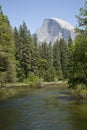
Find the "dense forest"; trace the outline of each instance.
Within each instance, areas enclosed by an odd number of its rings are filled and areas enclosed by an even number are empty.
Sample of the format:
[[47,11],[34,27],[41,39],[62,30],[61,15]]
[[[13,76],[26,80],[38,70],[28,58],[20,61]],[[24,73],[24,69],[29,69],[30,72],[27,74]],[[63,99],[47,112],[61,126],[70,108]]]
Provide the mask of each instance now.
[[16,28],[13,29],[10,24],[10,22],[8,18],[3,12],[1,6],[0,9],[0,80],[1,86],[5,83],[14,83],[18,82],[29,83],[39,79],[45,81],[49,82],[52,81],[67,80],[69,84],[70,87],[74,87],[79,84],[83,84],[87,87],[87,0],[84,5],[84,7],[80,8],[80,14],[76,16],[78,21],[78,26],[76,29],[76,38],[73,42],[70,36],[67,44],[64,39],[57,40],[54,44],[50,42],[49,44],[44,41],[43,43],[38,43],[37,37],[35,34],[31,35],[30,31],[27,26],[25,22],[22,23],[19,28],[14,27]]

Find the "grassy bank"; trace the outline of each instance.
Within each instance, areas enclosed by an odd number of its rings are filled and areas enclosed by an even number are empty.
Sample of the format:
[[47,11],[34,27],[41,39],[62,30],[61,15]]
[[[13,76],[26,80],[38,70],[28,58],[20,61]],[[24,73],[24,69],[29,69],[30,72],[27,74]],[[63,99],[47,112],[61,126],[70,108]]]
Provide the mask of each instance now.
[[[15,97],[13,96],[19,95],[22,91],[26,90],[30,91],[28,90],[43,88],[68,88],[68,84],[67,81],[58,81],[54,82],[39,82],[38,85],[35,86],[35,83],[33,87],[33,83],[31,84],[32,83],[28,84],[22,83],[8,84],[4,84],[4,87],[1,87],[0,90],[0,100],[5,99],[3,100],[10,98]],[[87,90],[86,86],[83,85],[83,84],[79,84],[81,85],[78,85],[73,89],[70,90],[71,94],[75,99],[80,100],[87,100]]]
[[26,89],[30,89],[30,85],[29,84],[19,83],[9,83],[11,84],[8,83],[6,84],[4,84],[2,88],[0,85],[0,100],[4,100],[10,98],[11,98],[17,95]]
[[76,99],[81,100],[87,99],[87,89],[85,85],[81,84],[78,85],[72,90],[71,91],[72,94]]
[[35,88],[35,84],[33,87],[31,84],[19,83],[12,84],[14,83],[8,84],[4,84],[4,87],[1,87],[0,90],[0,100],[3,100],[14,97],[14,96],[18,95],[23,91],[27,89],[28,91],[32,89],[43,88],[49,88],[47,87],[51,88],[54,87],[52,88],[59,87],[57,88],[62,87],[67,87],[67,82],[61,81],[57,81],[59,82],[40,82],[37,87],[37,84]]
[[57,81],[55,82],[43,82],[43,86],[46,87],[66,87],[64,88],[68,87],[68,85],[67,81]]

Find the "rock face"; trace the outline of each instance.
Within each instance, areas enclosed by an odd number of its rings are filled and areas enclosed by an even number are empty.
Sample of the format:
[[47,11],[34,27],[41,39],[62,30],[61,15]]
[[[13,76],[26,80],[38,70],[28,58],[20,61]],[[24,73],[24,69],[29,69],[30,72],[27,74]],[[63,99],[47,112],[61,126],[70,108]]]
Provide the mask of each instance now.
[[64,39],[67,43],[70,35],[73,41],[75,38],[75,34],[74,27],[70,24],[65,21],[62,20],[57,18],[53,18],[51,19],[45,19],[41,27],[36,30],[36,34],[39,42],[44,42],[45,40],[48,44],[50,42],[54,43],[57,39],[60,40],[60,38],[64,38]]

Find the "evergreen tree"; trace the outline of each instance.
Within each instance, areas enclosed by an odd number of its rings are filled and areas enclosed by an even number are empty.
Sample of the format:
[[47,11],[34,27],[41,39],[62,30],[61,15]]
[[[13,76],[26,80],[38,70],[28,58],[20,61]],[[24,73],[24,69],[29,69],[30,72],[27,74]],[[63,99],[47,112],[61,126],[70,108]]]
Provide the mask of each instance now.
[[87,87],[87,0],[86,0],[84,6],[85,7],[80,8],[80,12],[78,16],[76,16],[78,21],[78,26],[76,30],[78,34],[76,40],[76,51],[75,52],[77,57],[76,61],[77,60],[78,67],[76,68],[80,69],[78,71],[78,76],[77,76],[80,80],[80,82],[84,83]]
[[16,67],[16,69],[18,81],[21,81],[19,82],[23,81],[24,78],[24,76],[25,78],[23,69],[20,64],[21,50],[20,37],[19,32],[15,26],[14,30],[14,34],[15,48],[16,48],[15,51]]
[[44,76],[45,81],[50,82],[55,80],[56,75],[55,70],[52,64],[51,67],[50,65]]
[[73,47],[72,50],[72,64],[71,63],[70,61],[69,63],[69,67],[70,65],[69,69],[72,73],[73,71],[73,77],[69,72],[69,81],[70,85],[72,85],[74,87],[78,84],[82,83],[86,85],[87,87],[87,2],[86,0],[84,7],[80,8],[80,12],[78,16],[76,16],[78,20],[78,27],[76,28],[77,34],[76,40],[75,41],[75,45],[71,46]]
[[80,34],[85,34],[83,35],[87,37],[87,0],[86,0],[84,4],[84,7],[80,8],[79,15],[76,15],[77,21],[78,21],[78,25],[76,29],[76,31]]
[[53,48],[53,65],[56,71],[56,75],[58,78],[59,79],[63,78],[62,77],[62,72],[60,58],[60,48],[58,40],[54,43]]
[[44,76],[46,72],[46,71],[48,68],[48,49],[47,44],[48,43],[44,42],[43,43],[39,45],[39,65],[38,63],[39,71],[39,77],[42,77],[44,80]]
[[66,78],[67,78],[68,71],[67,70],[68,57],[67,46],[66,41],[65,43],[64,39],[60,39],[59,43],[60,45],[59,44],[60,52],[60,61],[63,74],[63,77]]
[[38,71],[39,67],[38,69],[39,59],[39,46],[36,34],[35,33],[33,37],[32,50],[32,55],[31,56],[32,60],[31,64],[33,71],[35,75],[38,75]]
[[40,54],[41,58],[43,58],[47,60],[48,60],[48,44],[45,42],[43,42],[40,47]]
[[71,47],[73,43],[72,38],[71,40],[71,35],[68,40],[68,47]]
[[20,50],[19,52],[20,58],[19,57],[20,65],[24,73],[25,77],[26,79],[30,70],[31,71],[32,68],[31,63],[31,57],[32,49],[31,51],[32,47],[31,49],[32,41],[32,40],[30,32],[27,28],[26,24],[24,21],[23,23],[20,27],[19,29],[20,43],[19,42],[20,46],[20,48],[19,46]]
[[2,12],[1,6],[0,8],[0,75],[2,80],[6,79],[5,80],[6,83],[6,81],[9,82],[15,82],[16,80],[16,75],[15,66],[15,62],[14,51],[15,53],[14,41],[12,27],[11,29],[10,23],[7,17],[8,16],[5,16]]
[[51,41],[48,45],[48,64],[49,66],[53,65],[53,47]]
[[76,69],[75,64],[75,53],[74,55],[75,46],[73,44],[69,46],[68,49],[68,79],[69,87],[73,87],[75,83],[75,81],[74,83]]

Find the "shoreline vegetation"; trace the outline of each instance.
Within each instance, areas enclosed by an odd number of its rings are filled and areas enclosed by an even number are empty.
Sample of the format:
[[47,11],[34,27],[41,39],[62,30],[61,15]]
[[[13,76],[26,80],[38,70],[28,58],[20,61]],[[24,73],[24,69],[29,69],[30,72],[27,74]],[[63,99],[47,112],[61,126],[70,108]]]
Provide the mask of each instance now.
[[[30,84],[24,83],[8,83],[3,85],[3,87],[0,86],[0,100],[3,100],[14,97],[17,95],[19,95],[19,93],[27,89],[30,90],[40,89],[47,88],[55,88],[53,89],[58,88],[67,88],[65,89],[69,88],[69,85],[67,81],[56,81],[52,82],[39,82],[38,85],[35,85],[34,83],[34,87],[32,82],[32,86],[30,82]],[[70,90],[70,94],[77,100],[87,100],[87,90],[85,86],[86,85],[81,84],[79,85],[77,85],[76,88],[72,89],[71,87]]]
[[71,93],[75,99],[80,100],[87,100],[87,88],[84,84],[80,84],[76,86],[77,87],[73,89],[72,88]]
[[2,87],[0,84],[0,88],[3,89],[9,88],[7,89],[12,88],[19,88],[24,87],[35,88],[39,88],[52,87],[50,86],[54,87],[55,86],[68,87],[68,82],[66,81],[53,81],[51,82],[38,82],[35,86],[35,82],[34,84],[30,82],[31,83],[4,83]]
[[4,84],[2,88],[0,85],[1,89],[0,87],[0,100],[3,100],[14,97],[20,93],[21,92],[27,89],[29,90],[34,89],[32,90],[43,88],[64,88],[62,87],[67,88],[68,84],[67,85],[67,81],[59,81],[57,82],[41,82],[37,85],[39,86],[33,86],[30,84],[20,83],[16,83]]

